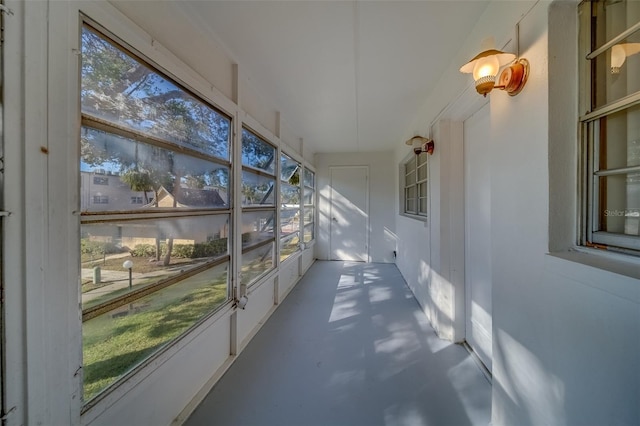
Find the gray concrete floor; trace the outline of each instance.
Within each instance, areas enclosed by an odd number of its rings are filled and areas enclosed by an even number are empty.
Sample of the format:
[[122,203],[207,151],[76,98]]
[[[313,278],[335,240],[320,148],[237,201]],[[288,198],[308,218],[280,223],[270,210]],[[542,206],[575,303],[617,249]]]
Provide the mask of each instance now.
[[438,339],[395,265],[318,261],[310,269],[187,421],[186,426],[209,425],[287,425],[296,426],[319,425],[487,425],[490,421],[491,386],[464,347]]

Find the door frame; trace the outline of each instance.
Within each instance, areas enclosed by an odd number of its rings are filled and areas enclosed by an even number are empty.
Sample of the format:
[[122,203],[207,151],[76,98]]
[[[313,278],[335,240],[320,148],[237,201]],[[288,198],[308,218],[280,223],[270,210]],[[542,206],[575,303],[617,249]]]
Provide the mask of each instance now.
[[[435,327],[439,336],[455,342],[464,343],[466,338],[465,243],[464,187],[464,165],[463,152],[464,136],[463,131],[464,121],[490,101],[489,97],[478,96],[472,81],[453,102],[445,107],[433,120],[429,126],[430,131],[440,148],[436,153],[437,160],[430,170],[440,182],[439,187],[432,187],[434,181],[430,184],[431,194],[430,198],[440,199],[435,212],[430,199],[430,227],[439,228],[439,232],[430,233],[430,252],[440,251],[440,262],[446,265],[447,279],[451,285],[451,300],[447,307],[450,311],[450,317],[435,320]],[[447,192],[447,199],[442,205],[440,193]],[[444,213],[447,217],[446,222],[441,218]],[[435,312],[442,308],[434,307]]]
[[[473,331],[470,327],[472,320],[471,316],[472,304],[472,295],[470,292],[472,285],[469,281],[471,268],[469,256],[468,256],[470,240],[469,229],[471,229],[469,221],[470,211],[467,205],[468,197],[471,190],[467,184],[467,167],[469,159],[467,155],[468,149],[464,128],[465,123],[484,108],[488,108],[487,113],[490,119],[490,101],[481,105],[466,118],[462,123],[463,127],[462,146],[463,151],[462,166],[462,179],[464,199],[464,268],[465,272],[464,277],[464,342],[466,347],[472,352],[478,363],[480,363],[484,373],[490,377],[493,364],[493,348],[491,348],[491,354],[487,354],[491,367],[486,364],[477,348],[472,345],[468,335]],[[491,318],[491,324],[493,324],[493,282],[492,261],[490,258],[489,265],[491,276],[491,311],[489,314]],[[491,343],[493,347],[493,326],[486,332],[490,333]],[[489,174],[489,190],[491,189],[491,177]],[[491,227],[488,234],[491,238]],[[491,199],[489,199],[489,204],[491,208]],[[490,173],[491,168],[489,166],[488,171]]]
[[351,165],[347,166],[329,166],[329,183],[330,187],[329,208],[329,230],[328,253],[329,260],[334,260],[332,245],[333,235],[333,195],[334,191],[333,184],[333,170],[342,169],[361,169],[365,170],[365,185],[366,189],[365,196],[366,214],[365,235],[366,257],[365,262],[369,263],[371,262],[370,249],[370,208],[369,165]]

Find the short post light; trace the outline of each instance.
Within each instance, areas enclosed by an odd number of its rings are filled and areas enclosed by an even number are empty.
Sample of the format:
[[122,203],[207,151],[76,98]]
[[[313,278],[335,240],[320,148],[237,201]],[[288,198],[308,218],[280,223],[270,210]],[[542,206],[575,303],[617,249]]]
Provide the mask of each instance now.
[[132,274],[133,262],[130,260],[126,260],[123,264],[123,268],[128,269],[129,273],[129,288],[131,291],[132,287]]

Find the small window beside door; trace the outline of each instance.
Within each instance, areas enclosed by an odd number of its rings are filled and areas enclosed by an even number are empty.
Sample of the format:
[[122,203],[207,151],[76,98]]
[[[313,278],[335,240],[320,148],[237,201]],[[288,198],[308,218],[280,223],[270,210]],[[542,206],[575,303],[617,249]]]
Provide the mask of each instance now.
[[428,168],[427,153],[424,152],[417,155],[412,155],[410,159],[404,163],[402,167],[403,196],[403,213],[411,215],[427,216],[428,212],[428,192],[427,188],[428,182]]

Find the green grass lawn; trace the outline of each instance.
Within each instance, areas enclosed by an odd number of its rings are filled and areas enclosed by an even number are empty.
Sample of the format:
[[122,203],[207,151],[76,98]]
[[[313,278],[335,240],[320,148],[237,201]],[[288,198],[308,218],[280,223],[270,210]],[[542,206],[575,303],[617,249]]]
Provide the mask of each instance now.
[[280,260],[281,262],[297,251],[298,251],[299,247],[299,237],[295,237],[290,240],[285,243],[287,244],[282,244],[280,250]]
[[87,401],[134,367],[158,349],[187,330],[205,315],[219,306],[227,300],[227,278],[226,265],[210,269],[135,302],[85,322],[83,328],[84,401]]
[[[219,306],[227,300],[227,265],[222,265],[207,270],[132,303],[87,321],[83,325],[84,401],[89,400],[160,348],[186,331],[205,315]],[[247,284],[273,267],[272,246],[256,254],[259,255],[242,266],[242,281]],[[91,301],[89,305],[94,305],[129,291],[127,286]],[[286,257],[297,250],[297,237],[295,242],[282,249],[281,256]],[[141,270],[150,262],[145,258],[133,258],[135,270]],[[120,267],[125,258],[107,260],[109,267]],[[180,259],[185,266],[197,262],[192,259]],[[153,272],[167,268],[161,266],[151,267],[146,272]],[[153,275],[148,280],[157,281],[160,277]],[[137,285],[145,285],[149,282],[142,282],[138,280]],[[180,272],[175,270],[172,275]]]

